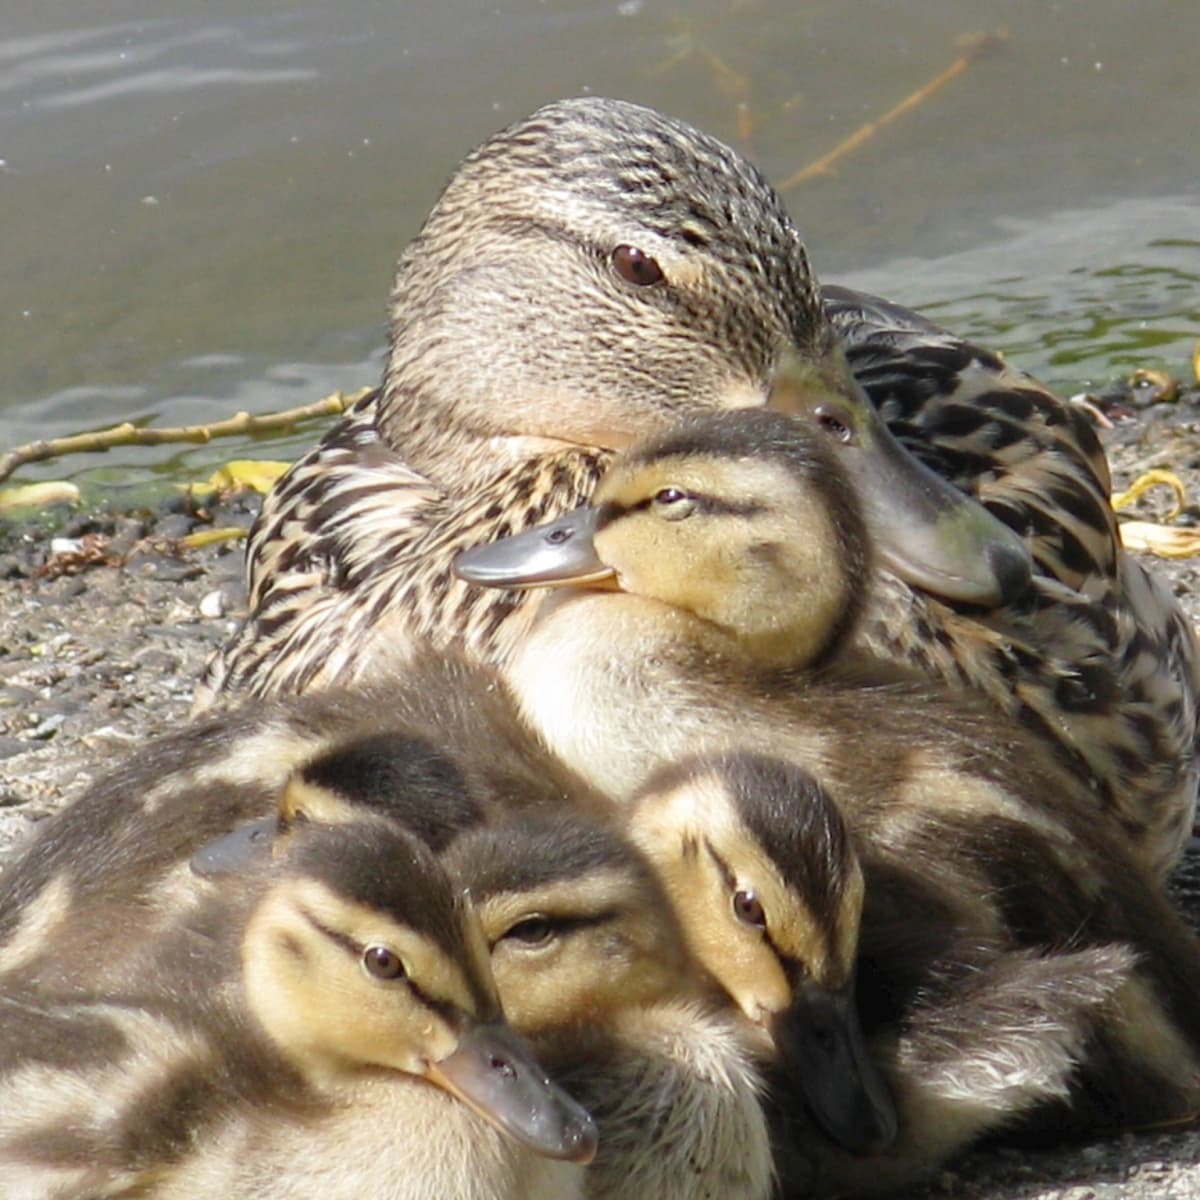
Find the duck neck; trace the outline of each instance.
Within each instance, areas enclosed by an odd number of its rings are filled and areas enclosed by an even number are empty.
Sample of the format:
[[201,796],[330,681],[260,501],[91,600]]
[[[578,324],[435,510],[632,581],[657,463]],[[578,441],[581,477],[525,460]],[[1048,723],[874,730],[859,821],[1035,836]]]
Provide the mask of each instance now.
[[[422,403],[420,397],[390,389],[383,395],[376,422],[382,440],[402,457],[405,464],[450,494],[470,494],[492,484],[497,477],[530,475],[552,460],[563,460],[569,475],[571,463],[606,464],[610,456],[606,451],[550,437],[478,431],[449,419],[442,405]],[[586,493],[570,499],[565,508],[586,498]],[[592,486],[598,477],[589,469],[587,475]]]

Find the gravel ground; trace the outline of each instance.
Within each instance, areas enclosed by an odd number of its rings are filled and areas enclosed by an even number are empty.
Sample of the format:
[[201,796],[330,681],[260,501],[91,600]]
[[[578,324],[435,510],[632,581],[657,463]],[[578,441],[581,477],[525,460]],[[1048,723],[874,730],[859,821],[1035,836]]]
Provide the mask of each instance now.
[[[179,511],[120,516],[67,517],[50,536],[46,522],[0,530],[0,713],[0,860],[42,819],[133,746],[185,719],[195,681],[208,655],[228,636],[244,603],[241,549],[228,543],[204,549],[182,549],[178,538],[206,525],[250,524],[255,502],[236,500],[199,514]],[[977,1153],[950,1165],[926,1186],[908,1194],[914,1200],[1200,1200],[1200,1131],[1180,1130],[1145,1136],[1123,1135],[1082,1147],[1039,1153],[1001,1149]],[[1182,513],[1182,523],[1200,525],[1200,410],[1192,403],[1146,407],[1107,435],[1118,488],[1150,467],[1168,467],[1181,476],[1194,502]],[[1161,561],[1161,572],[1172,581],[1192,619],[1200,620],[1200,559]],[[1190,853],[1175,881],[1176,897],[1200,926],[1200,853]],[[1161,499],[1152,494],[1138,515],[1153,518],[1161,508]]]

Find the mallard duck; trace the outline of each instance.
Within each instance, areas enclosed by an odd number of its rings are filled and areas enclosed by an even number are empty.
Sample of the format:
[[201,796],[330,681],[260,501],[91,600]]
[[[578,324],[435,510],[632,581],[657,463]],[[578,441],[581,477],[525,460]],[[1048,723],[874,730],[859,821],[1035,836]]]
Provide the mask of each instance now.
[[858,635],[864,644],[933,676],[979,689],[1051,743],[1071,770],[1090,779],[1098,800],[1130,840],[1144,843],[1160,874],[1168,872],[1191,832],[1197,786],[1197,697],[1200,693],[1200,654],[1192,625],[1169,590],[1147,565],[1123,551],[1110,502],[1111,480],[1102,447],[1084,410],[1059,398],[993,353],[954,335],[905,307],[850,289],[827,285],[824,292],[827,311],[841,338],[852,370],[895,435],[914,454],[1021,534],[1034,559],[1033,587],[1004,607],[974,618],[953,613],[937,597],[907,587],[886,570],[875,574],[873,603]]
[[[819,294],[798,235],[776,194],[729,148],[681,123],[624,102],[590,98],[554,103],[492,138],[464,161],[400,263],[392,304],[392,344],[383,387],[363,399],[268,495],[247,549],[251,615],[209,667],[197,706],[231,695],[294,691],[362,678],[418,645],[455,645],[501,665],[530,622],[531,602],[517,594],[466,589],[449,572],[455,551],[559,515],[589,496],[611,453],[689,412],[770,402],[813,418],[854,469],[880,549],[863,642],[941,681],[979,690],[1055,746],[1068,766],[1094,783],[1098,802],[1162,870],[1173,861],[1189,830],[1195,802],[1195,698],[1200,679],[1196,646],[1173,598],[1122,551],[1107,500],[1108,474],[1094,433],[1078,412],[999,360],[897,307],[841,289]],[[909,448],[943,474],[915,473],[860,392],[860,384]],[[963,495],[977,496],[1000,520],[987,520]]]
[[504,1022],[475,915],[427,847],[388,820],[361,819],[333,825],[312,822],[293,828],[262,867],[205,886],[168,926],[109,927],[110,940],[126,944],[88,988],[73,978],[74,942],[57,942],[61,986],[6,987],[0,1001],[0,1190],[13,1198],[88,1195],[311,1197],[546,1197],[581,1195],[582,1168],[596,1147],[589,1115],[553,1084]]

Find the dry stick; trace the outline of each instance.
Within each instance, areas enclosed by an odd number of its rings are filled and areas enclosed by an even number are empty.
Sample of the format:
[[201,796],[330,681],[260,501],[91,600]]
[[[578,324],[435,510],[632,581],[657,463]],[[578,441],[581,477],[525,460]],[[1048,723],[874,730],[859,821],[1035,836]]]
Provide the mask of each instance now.
[[877,120],[866,123],[831,151],[794,173],[777,186],[778,191],[787,191],[813,178],[834,173],[834,165],[905,113],[921,104],[967,69],[976,58],[1000,44],[1007,38],[1007,33],[1000,31],[977,36],[970,42],[962,55],[934,78],[912,93]]
[[66,454],[103,451],[117,446],[180,443],[205,443],[215,438],[285,429],[298,423],[343,412],[370,389],[354,393],[338,392],[315,403],[279,412],[254,416],[242,411],[231,418],[209,425],[161,428],[136,426],[129,422],[104,430],[29,443],[18,447],[0,456],[0,482],[7,478],[21,466]]

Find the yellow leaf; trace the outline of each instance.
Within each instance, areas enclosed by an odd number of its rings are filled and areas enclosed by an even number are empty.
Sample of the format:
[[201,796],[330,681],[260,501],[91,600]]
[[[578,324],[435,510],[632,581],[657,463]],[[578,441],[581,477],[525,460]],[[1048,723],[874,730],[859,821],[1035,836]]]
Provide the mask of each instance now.
[[192,548],[199,548],[224,542],[244,539],[248,535],[247,530],[236,526],[231,527],[220,527],[198,530],[181,538],[183,544]]
[[1120,527],[1122,542],[1128,550],[1148,553],[1165,558],[1187,558],[1200,556],[1200,529],[1192,528],[1171,527],[1143,521],[1126,521]]
[[204,496],[216,492],[225,493],[252,490],[260,494],[266,494],[277,480],[289,467],[291,463],[268,460],[233,460],[218,468],[205,482],[186,485],[188,493],[194,496]]
[[0,490],[0,512],[5,512],[11,509],[36,506],[41,507],[56,503],[77,503],[80,498],[79,489],[74,484],[64,481],[49,481],[27,485],[17,486]]
[[1162,469],[1153,469],[1140,476],[1124,491],[1111,497],[1111,506],[1117,510],[1126,507],[1154,486],[1167,486],[1175,493],[1175,502],[1166,519],[1169,521],[1178,516],[1186,502],[1186,489],[1179,477],[1172,472]]

